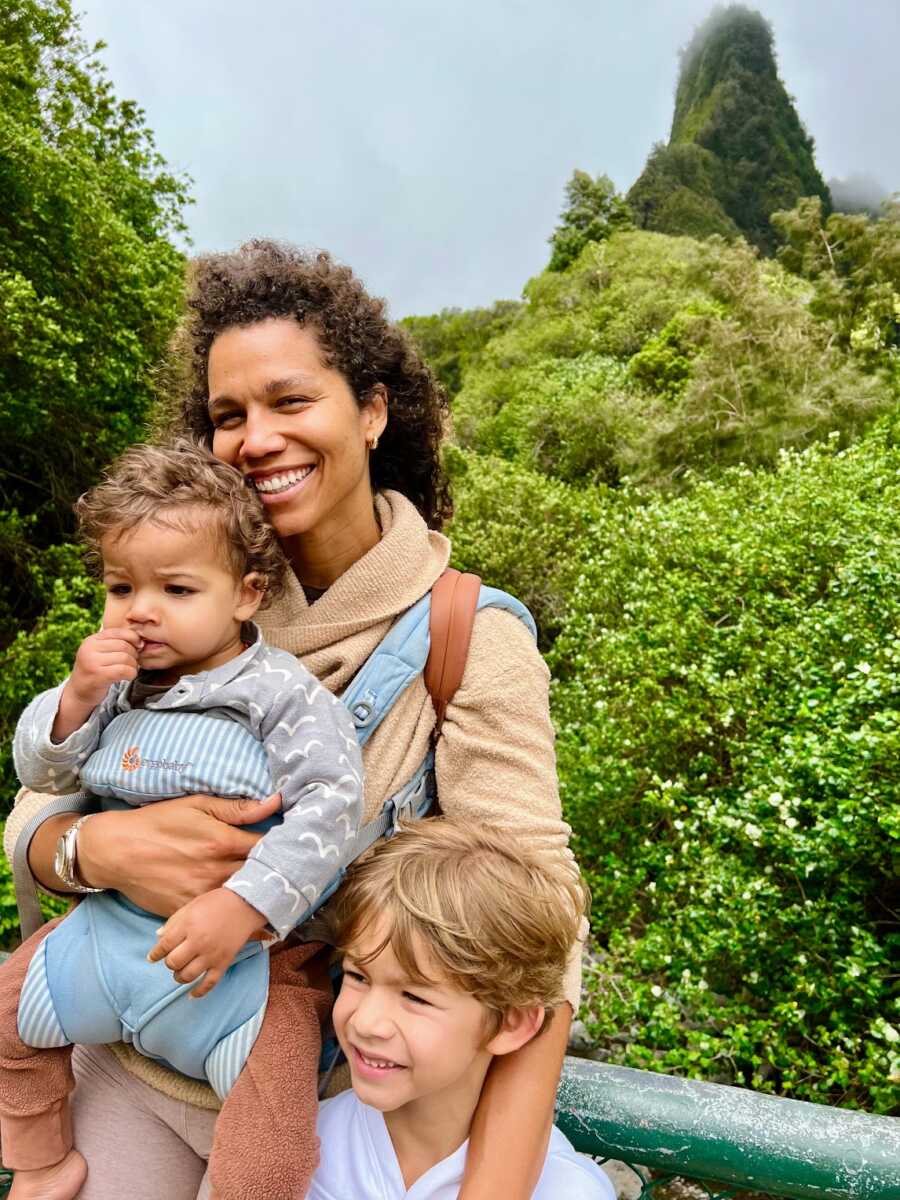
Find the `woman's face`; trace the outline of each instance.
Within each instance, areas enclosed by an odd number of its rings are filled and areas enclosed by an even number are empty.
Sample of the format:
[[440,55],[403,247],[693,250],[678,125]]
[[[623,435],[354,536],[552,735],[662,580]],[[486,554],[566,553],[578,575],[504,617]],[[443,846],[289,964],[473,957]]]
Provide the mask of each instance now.
[[356,527],[367,528],[373,521],[373,498],[368,466],[367,442],[382,432],[386,419],[384,395],[379,394],[361,408],[342,373],[324,365],[316,333],[291,318],[276,318],[230,329],[217,336],[211,347],[208,366],[209,410],[214,430],[211,450],[218,458],[236,467],[258,492],[279,538],[323,539],[334,535],[344,543]]

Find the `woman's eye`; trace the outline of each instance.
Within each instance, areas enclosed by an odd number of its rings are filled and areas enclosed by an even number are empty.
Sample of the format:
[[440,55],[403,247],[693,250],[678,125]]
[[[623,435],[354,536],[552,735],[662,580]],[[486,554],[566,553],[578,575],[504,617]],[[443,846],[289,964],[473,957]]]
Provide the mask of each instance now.
[[275,403],[275,408],[294,407],[301,406],[309,402],[306,398],[295,396],[279,398]]
[[212,418],[211,416],[211,422],[215,430],[236,428],[243,418],[241,413],[236,411],[226,412],[217,412]]

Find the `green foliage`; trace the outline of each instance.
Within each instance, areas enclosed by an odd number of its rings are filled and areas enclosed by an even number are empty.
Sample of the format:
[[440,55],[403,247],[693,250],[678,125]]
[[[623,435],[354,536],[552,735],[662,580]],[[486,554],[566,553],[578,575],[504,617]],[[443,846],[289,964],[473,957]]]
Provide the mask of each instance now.
[[498,301],[492,307],[469,310],[447,309],[438,314],[423,317],[415,316],[404,318],[400,324],[406,327],[448,394],[452,396],[459,392],[463,375],[467,368],[476,361],[480,352],[491,338],[499,334],[512,323],[521,306],[516,301]]
[[900,202],[886,203],[878,220],[863,214],[834,213],[826,219],[818,198],[802,200],[794,209],[773,214],[772,223],[782,240],[777,259],[790,271],[813,282],[814,290],[809,309],[832,327],[841,343],[871,370],[883,364],[896,376],[900,359]]
[[455,562],[521,595],[539,614],[550,653],[564,811],[593,891],[594,954],[587,981],[586,1019],[598,1046],[614,1062],[736,1083],[810,1100],[893,1111],[900,1102],[900,1000],[894,969],[900,944],[897,914],[900,837],[894,781],[900,768],[900,431],[895,418],[846,451],[831,442],[782,457],[772,473],[736,468],[673,499],[634,491],[566,487],[520,466],[457,451],[450,453],[458,504],[452,530]]
[[900,943],[896,906],[900,845],[894,783],[900,763],[900,585],[900,453],[884,428],[848,452],[822,447],[783,457],[775,474],[730,471],[719,483],[701,483],[679,500],[640,502],[627,492],[608,498],[551,657],[565,811],[593,886],[593,920],[601,948],[590,985],[591,1028],[614,1061],[722,1078],[807,1099],[891,1109],[900,1099],[896,1036],[900,1007],[893,969]]
[[702,238],[718,234],[730,240],[740,234],[738,227],[726,212],[717,196],[724,191],[724,166],[710,151],[694,143],[679,143],[670,145],[659,144],[653,148],[642,173],[628,193],[628,202],[640,228],[672,234]]
[[548,647],[560,630],[563,613],[580,570],[579,553],[588,549],[588,536],[598,515],[602,492],[575,489],[519,465],[449,447],[445,456],[452,481],[457,515],[450,529],[454,567],[477,573],[488,583],[500,583],[523,601],[537,620],[542,647]]
[[526,306],[505,332],[489,342],[468,371],[454,406],[454,427],[463,446],[520,463],[571,483],[618,483],[623,477],[654,486],[672,487],[688,470],[707,474],[734,463],[773,465],[781,448],[805,445],[836,430],[846,442],[874,415],[895,403],[893,390],[836,342],[833,327],[808,310],[810,288],[771,262],[760,261],[745,243],[703,242],[633,231],[589,247],[567,272],[545,272],[526,286]]
[[632,227],[630,211],[626,202],[617,192],[609,176],[601,175],[594,179],[585,171],[575,170],[566,187],[566,204],[560,216],[560,222],[549,240],[552,248],[551,258],[548,267],[549,271],[562,271],[578,258],[587,244],[606,240],[612,234]]
[[640,227],[673,234],[703,237],[713,234],[732,236],[739,231],[766,254],[774,251],[775,239],[768,219],[773,211],[794,204],[801,196],[817,196],[827,206],[830,202],[829,192],[814,162],[814,147],[777,72],[771,28],[761,15],[738,4],[716,10],[697,31],[683,53],[669,145],[654,147],[644,171],[627,195]]
[[32,571],[35,591],[49,600],[47,611],[32,630],[19,632],[0,655],[0,816],[8,812],[17,788],[12,762],[12,740],[15,724],[22,710],[37,693],[55,685],[68,675],[78,647],[83,639],[99,627],[102,611],[102,596],[96,581],[85,575],[78,548],[61,544],[35,556]]
[[[71,529],[70,505],[110,457],[141,434],[150,400],[147,367],[159,357],[178,312],[183,258],[167,239],[184,228],[179,217],[186,199],[184,183],[167,172],[136,104],[117,101],[92,49],[81,40],[69,0],[13,0],[0,10],[0,429],[7,464],[0,472],[0,507],[22,519],[20,529],[37,550],[67,537]],[[19,587],[22,566],[4,554],[1,610],[24,622],[36,616],[41,598]]]

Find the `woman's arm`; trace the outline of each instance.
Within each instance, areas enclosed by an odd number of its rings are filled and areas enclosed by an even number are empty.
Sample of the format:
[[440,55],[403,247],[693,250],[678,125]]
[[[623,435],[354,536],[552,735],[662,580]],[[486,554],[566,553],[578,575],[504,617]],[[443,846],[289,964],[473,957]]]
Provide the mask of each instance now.
[[[136,904],[166,917],[191,899],[221,885],[238,869],[261,834],[240,829],[276,813],[281,805],[278,794],[262,802],[197,795],[155,803],[125,811],[96,813],[83,825],[78,837],[77,862],[79,876],[86,885],[119,890]],[[37,882],[55,892],[66,890],[52,868],[57,839],[80,813],[53,814],[36,829],[28,848],[28,864]]]
[[[511,839],[522,839],[532,851],[576,865],[568,847],[569,830],[561,816],[548,697],[549,673],[523,624],[509,614],[488,609],[476,617],[465,675],[455,698],[449,706],[437,748],[438,797],[443,813],[505,829]],[[549,1028],[538,1038],[492,1064],[471,1131],[466,1173],[459,1200],[482,1200],[502,1194],[506,1200],[527,1200],[532,1194],[543,1165],[553,1115],[554,1101],[573,1011],[580,997],[580,946],[575,946],[566,981],[567,1004],[558,1009]]]
[[571,1008],[566,1004],[555,1011],[547,1029],[516,1052],[493,1059],[473,1121],[460,1200],[492,1200],[499,1195],[508,1200],[530,1200],[543,1167],[553,1120],[555,1099],[571,1022]]

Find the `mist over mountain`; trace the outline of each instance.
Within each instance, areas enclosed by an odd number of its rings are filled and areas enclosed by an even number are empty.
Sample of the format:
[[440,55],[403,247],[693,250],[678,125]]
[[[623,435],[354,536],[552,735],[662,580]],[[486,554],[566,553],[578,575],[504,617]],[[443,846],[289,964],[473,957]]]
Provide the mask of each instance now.
[[866,213],[876,217],[881,214],[882,206],[890,197],[890,193],[880,180],[868,173],[854,173],[842,179],[834,178],[827,181],[835,211],[850,213]]
[[791,208],[801,196],[819,196],[827,213],[831,207],[831,196],[815,162],[813,140],[807,132],[778,73],[772,28],[761,15],[739,4],[717,9],[697,30],[682,54],[669,142],[653,148],[642,173],[627,195],[638,225],[649,230],[702,237],[715,233],[731,236],[741,234],[765,253],[773,253],[776,239],[769,220],[773,211]]

